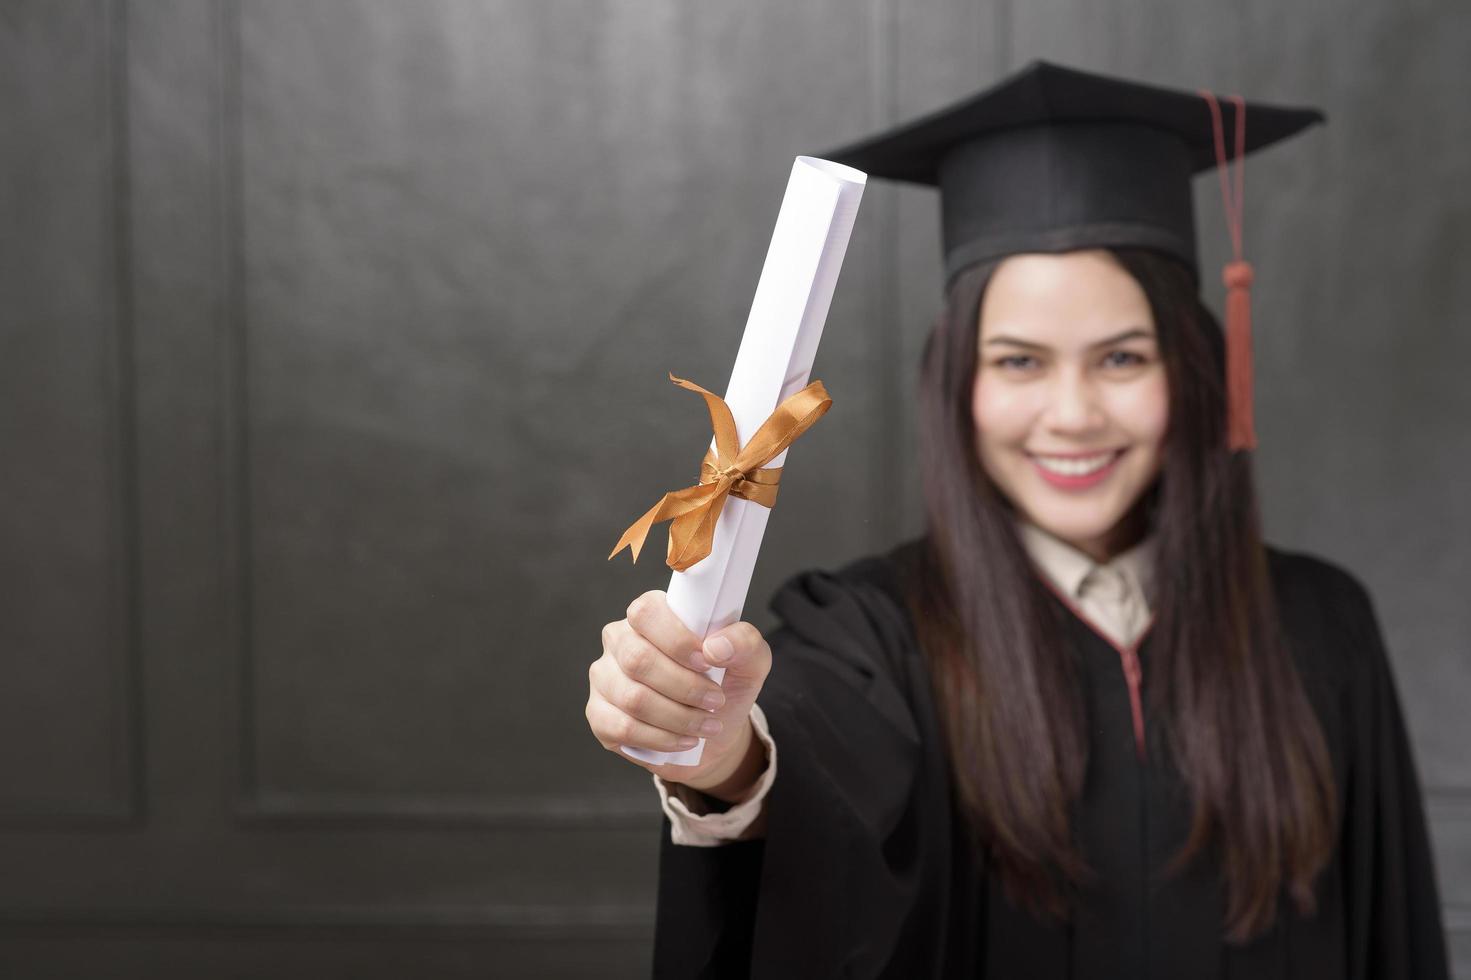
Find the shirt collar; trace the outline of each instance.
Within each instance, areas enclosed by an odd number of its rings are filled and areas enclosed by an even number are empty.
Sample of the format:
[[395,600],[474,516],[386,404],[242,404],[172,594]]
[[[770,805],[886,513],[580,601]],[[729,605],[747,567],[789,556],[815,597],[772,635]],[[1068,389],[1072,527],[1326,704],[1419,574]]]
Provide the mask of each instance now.
[[[1084,581],[1099,564],[1087,554],[1024,519],[1017,519],[1017,525],[1022,541],[1033,561],[1055,586],[1071,599],[1079,599]],[[1140,541],[1108,562],[1105,566],[1118,570],[1143,597],[1151,608],[1154,604],[1153,574],[1155,535],[1152,531]]]

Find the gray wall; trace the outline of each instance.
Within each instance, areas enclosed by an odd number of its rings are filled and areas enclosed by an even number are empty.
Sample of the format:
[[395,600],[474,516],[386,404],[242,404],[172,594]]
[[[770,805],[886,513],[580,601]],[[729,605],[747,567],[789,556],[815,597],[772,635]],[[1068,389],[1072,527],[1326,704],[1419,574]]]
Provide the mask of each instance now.
[[[647,973],[659,814],[647,775],[608,756],[587,733],[581,711],[598,629],[641,591],[666,585],[661,529],[638,567],[603,560],[623,526],[695,468],[709,425],[698,400],[663,380],[669,370],[719,390],[728,374],[791,159],[972,90],[1034,57],[1326,108],[1330,125],[1252,159],[1247,171],[1247,256],[1255,263],[1261,477],[1272,539],[1344,562],[1370,583],[1388,632],[1428,796],[1458,976],[1471,974],[1471,651],[1468,409],[1471,128],[1459,58],[1471,45],[1471,8],[1445,0],[1417,3],[1093,2],[564,0],[390,3],[385,0],[4,0],[0,7],[0,721],[0,974],[19,977],[641,975]],[[869,552],[919,528],[912,432],[914,362],[938,297],[937,223],[930,193],[875,184],[868,191],[817,363],[837,405],[795,450],[746,612],[766,626],[765,596],[788,573]],[[1200,181],[1205,269],[1227,255],[1217,185]]]

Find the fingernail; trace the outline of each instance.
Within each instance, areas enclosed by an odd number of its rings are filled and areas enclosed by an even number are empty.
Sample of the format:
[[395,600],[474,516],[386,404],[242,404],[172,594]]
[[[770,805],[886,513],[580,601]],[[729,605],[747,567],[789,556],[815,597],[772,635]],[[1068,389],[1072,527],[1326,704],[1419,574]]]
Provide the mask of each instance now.
[[703,671],[707,670],[709,665],[698,649],[691,656],[689,661],[692,668],[696,670]]
[[720,691],[712,691],[703,696],[702,703],[706,709],[713,710],[717,709],[725,703],[725,697]]
[[691,748],[698,744],[699,739],[692,737],[681,737],[677,743],[679,748],[684,749]]
[[722,636],[710,637],[705,641],[704,650],[705,655],[712,663],[719,664],[727,662],[732,656],[734,651],[732,643],[726,638]]
[[709,735],[713,735],[719,733],[723,727],[721,722],[718,719],[710,718],[703,721],[700,726],[699,731],[704,734]]

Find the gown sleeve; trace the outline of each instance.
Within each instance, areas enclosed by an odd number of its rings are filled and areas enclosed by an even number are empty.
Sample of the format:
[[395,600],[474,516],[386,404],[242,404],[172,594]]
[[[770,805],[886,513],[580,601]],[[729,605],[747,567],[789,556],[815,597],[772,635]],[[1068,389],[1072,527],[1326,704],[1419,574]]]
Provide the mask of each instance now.
[[655,773],[652,778],[661,802],[661,807],[671,826],[670,838],[674,844],[686,846],[722,846],[733,841],[764,836],[764,822],[762,818],[766,800],[778,769],[779,755],[759,701],[751,707],[750,720],[755,736],[762,744],[766,753],[767,763],[749,797],[728,809],[711,812],[705,809],[707,799],[700,792],[665,780]]
[[812,977],[874,973],[887,960],[918,883],[904,872],[912,847],[885,853],[909,805],[921,745],[911,706],[894,665],[912,648],[906,615],[893,597],[851,570],[805,572],[786,582],[771,602],[783,625],[768,636],[773,652],[772,669],[758,699],[781,755],[781,770],[766,799],[766,836],[710,848],[674,845],[667,816],[662,825],[653,974],[657,977]]
[[1344,574],[1336,604],[1359,657],[1350,690],[1353,749],[1343,827],[1348,914],[1349,976],[1353,980],[1400,977],[1436,980],[1449,976],[1440,905],[1420,786],[1390,664],[1370,596],[1358,581]]

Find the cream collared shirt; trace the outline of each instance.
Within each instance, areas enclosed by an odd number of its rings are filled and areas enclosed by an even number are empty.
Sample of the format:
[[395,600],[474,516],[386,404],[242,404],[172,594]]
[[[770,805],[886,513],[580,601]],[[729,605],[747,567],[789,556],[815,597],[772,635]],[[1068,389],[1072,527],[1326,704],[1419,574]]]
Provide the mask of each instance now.
[[1131,646],[1142,634],[1149,621],[1154,595],[1153,560],[1155,539],[1152,534],[1105,564],[1099,564],[1088,555],[1028,522],[1020,521],[1017,526],[1023,542],[1036,565],[1059,592],[1112,641],[1121,646]]
[[[1153,535],[1102,565],[1088,555],[1026,521],[1019,521],[1017,527],[1030,557],[1054,588],[1111,640],[1120,646],[1134,645],[1148,625],[1154,592],[1154,539]],[[732,841],[759,838],[764,834],[764,801],[776,776],[778,753],[760,704],[753,704],[750,715],[753,730],[766,749],[768,766],[747,796],[723,813],[708,813],[703,795],[683,785],[666,782],[656,774],[652,776],[664,812],[670,820],[672,843],[693,846],[718,846]]]

